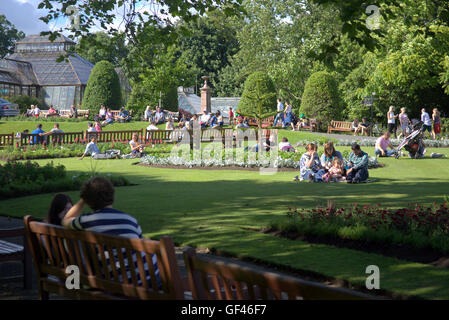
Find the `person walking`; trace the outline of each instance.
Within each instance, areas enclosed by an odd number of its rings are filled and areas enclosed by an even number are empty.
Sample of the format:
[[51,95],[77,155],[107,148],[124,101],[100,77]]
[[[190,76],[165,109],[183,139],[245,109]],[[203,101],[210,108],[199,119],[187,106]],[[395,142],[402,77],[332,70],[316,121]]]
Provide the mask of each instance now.
[[439,137],[441,133],[441,118],[440,113],[437,108],[434,108],[433,111],[432,117],[433,123],[433,127],[432,134],[434,141],[438,135],[438,137]]
[[394,114],[394,106],[390,106],[389,109],[389,111],[387,113],[388,130],[393,136],[393,133],[395,138],[396,136],[396,118],[399,116]]

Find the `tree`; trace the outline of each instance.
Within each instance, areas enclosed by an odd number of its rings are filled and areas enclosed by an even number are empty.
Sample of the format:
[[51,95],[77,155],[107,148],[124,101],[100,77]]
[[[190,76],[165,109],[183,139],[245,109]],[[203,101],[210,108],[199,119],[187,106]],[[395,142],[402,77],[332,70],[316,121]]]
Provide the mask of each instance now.
[[103,60],[111,62],[116,67],[120,66],[122,61],[128,54],[128,49],[125,42],[125,35],[122,33],[116,36],[111,36],[104,32],[97,32],[97,33],[86,35],[82,37],[75,48],[75,52],[87,60],[94,64]]
[[266,73],[260,72],[256,72],[251,75],[248,78],[245,82],[243,94],[238,107],[238,111],[240,115],[251,117],[258,119],[259,128],[261,128],[261,120],[270,116],[276,114],[276,92],[272,81]]
[[25,35],[22,31],[18,31],[15,27],[11,22],[7,20],[5,15],[0,15],[0,58],[2,58],[6,55],[13,52],[15,42],[25,37]]
[[107,61],[100,61],[93,68],[86,87],[82,103],[83,108],[90,110],[91,119],[98,113],[101,105],[105,105],[107,108],[116,109],[122,106],[122,101],[120,84],[118,76],[112,64]]
[[186,30],[180,33],[178,40],[179,49],[189,66],[198,70],[197,78],[197,82],[201,82],[201,76],[208,75],[211,80],[212,95],[217,96],[216,88],[218,81],[218,73],[229,64],[229,60],[239,49],[239,45],[236,36],[236,30],[232,21],[221,11],[214,11],[206,16],[189,23],[185,23],[180,26]]
[[324,128],[332,120],[339,119],[341,114],[341,106],[337,83],[336,82],[334,77],[328,71],[320,71],[312,74],[306,82],[301,104],[300,108],[300,112],[311,118],[316,118],[322,128]]
[[160,97],[162,93],[162,104],[163,108],[168,110],[177,111],[178,109],[177,86],[192,86],[195,82],[195,70],[188,68],[186,62],[182,57],[176,58],[177,50],[174,46],[170,46],[166,50],[155,56],[153,63],[153,67],[147,68],[140,75],[139,80],[132,83],[133,89],[127,106],[135,112],[142,112],[147,105],[153,106],[158,104]]
[[27,109],[32,105],[43,105],[42,101],[41,101],[37,98],[26,95],[16,95],[18,96],[13,96],[7,99],[11,102],[19,105],[20,114],[21,113],[26,113]]

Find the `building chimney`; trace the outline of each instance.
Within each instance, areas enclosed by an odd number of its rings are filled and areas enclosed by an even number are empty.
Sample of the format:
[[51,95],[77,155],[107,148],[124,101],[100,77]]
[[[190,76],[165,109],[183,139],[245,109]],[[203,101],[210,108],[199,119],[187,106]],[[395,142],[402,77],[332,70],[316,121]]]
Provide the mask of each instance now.
[[204,81],[204,86],[200,89],[201,93],[201,113],[203,113],[206,109],[209,114],[211,111],[211,88],[209,87],[207,82],[209,78],[208,76],[203,76],[202,78]]

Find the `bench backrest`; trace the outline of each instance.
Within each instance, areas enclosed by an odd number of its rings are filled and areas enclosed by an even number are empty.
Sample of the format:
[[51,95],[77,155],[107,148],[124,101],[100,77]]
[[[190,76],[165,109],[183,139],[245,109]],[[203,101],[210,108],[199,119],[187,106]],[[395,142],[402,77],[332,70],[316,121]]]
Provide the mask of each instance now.
[[335,128],[341,128],[350,129],[352,128],[352,124],[351,122],[341,121],[336,121],[332,120],[331,122],[331,126]]
[[149,130],[145,129],[145,141],[153,143],[166,142],[171,141],[172,139],[173,130]]
[[192,293],[194,299],[223,300],[253,300],[257,299],[270,300],[279,300],[287,299],[291,300],[304,299],[373,299],[370,296],[340,288],[333,288],[321,284],[263,271],[255,270],[251,268],[240,266],[234,263],[211,257],[207,257],[203,255],[199,256],[195,254],[195,250],[191,248],[186,248],[183,253],[188,276],[189,283]]
[[[65,228],[36,221],[30,216],[26,216],[24,220],[27,240],[30,247],[39,279],[47,290],[69,296],[73,293],[78,297],[84,297],[89,296],[89,290],[83,290],[83,285],[106,293],[100,298],[169,299],[183,299],[184,295],[172,240],[168,237],[162,237],[160,241],[141,239],[132,239],[91,232],[70,230]],[[65,288],[66,268],[71,265],[78,266],[80,274],[80,290],[69,290]],[[159,288],[155,274],[152,255],[156,255],[161,284]],[[127,261],[133,261],[133,254],[135,254],[137,268],[128,268],[131,278],[127,274]],[[64,281],[57,281],[46,278],[49,274]],[[148,266],[150,277],[148,282],[144,264]],[[140,284],[137,277],[141,279]]]

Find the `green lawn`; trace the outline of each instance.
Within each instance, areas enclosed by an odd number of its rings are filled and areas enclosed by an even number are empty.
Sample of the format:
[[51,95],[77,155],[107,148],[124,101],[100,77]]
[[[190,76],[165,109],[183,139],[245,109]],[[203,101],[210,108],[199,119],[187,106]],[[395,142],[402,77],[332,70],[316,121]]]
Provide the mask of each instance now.
[[[155,237],[170,234],[178,244],[216,248],[240,257],[249,257],[298,269],[312,271],[328,276],[348,280],[355,284],[364,284],[366,266],[373,264],[380,267],[382,289],[406,295],[415,295],[425,298],[449,299],[449,270],[346,249],[340,249],[325,245],[318,245],[278,238],[242,229],[246,227],[260,228],[267,225],[272,219],[285,215],[289,206],[313,207],[331,198],[339,204],[362,203],[376,204],[380,202],[395,207],[403,206],[411,202],[429,203],[442,201],[444,196],[449,193],[449,159],[408,160],[410,159],[381,159],[388,167],[369,171],[372,178],[380,179],[376,183],[357,185],[296,183],[291,181],[295,172],[280,172],[271,176],[263,176],[253,171],[162,169],[134,166],[135,160],[108,160],[96,162],[97,170],[106,173],[120,173],[139,185],[117,189],[115,207],[134,215],[140,223],[146,236]],[[52,194],[47,194],[0,201],[0,214],[21,217],[28,214],[38,217],[45,217]],[[57,159],[54,163],[62,163],[72,173],[91,170],[91,160]],[[68,192],[74,200],[78,200],[78,192]],[[449,156],[449,149],[439,150]],[[372,148],[366,148],[372,153]]]

